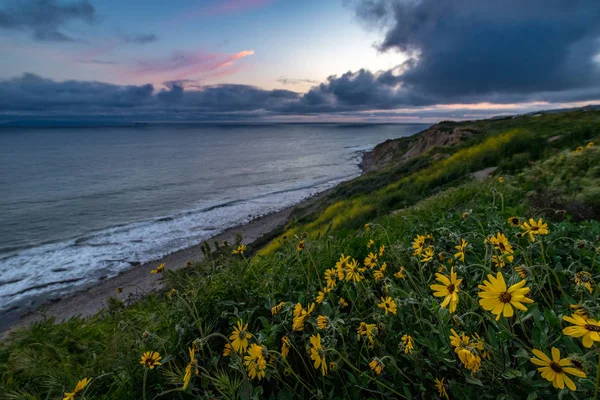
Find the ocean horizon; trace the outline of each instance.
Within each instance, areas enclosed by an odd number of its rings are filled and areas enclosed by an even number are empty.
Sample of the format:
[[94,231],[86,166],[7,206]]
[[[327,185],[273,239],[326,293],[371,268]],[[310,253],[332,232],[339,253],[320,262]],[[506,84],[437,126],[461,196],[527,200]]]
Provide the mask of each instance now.
[[283,209],[359,175],[362,154],[385,140],[412,135],[426,128],[428,124],[320,124],[278,123],[272,124],[210,123],[158,124],[153,123],[137,126],[109,127],[0,127],[0,189],[5,195],[0,200],[0,312],[41,297],[48,300],[70,294],[83,287],[117,275],[139,264],[158,259],[168,254],[194,245],[234,226],[245,223],[257,217]]

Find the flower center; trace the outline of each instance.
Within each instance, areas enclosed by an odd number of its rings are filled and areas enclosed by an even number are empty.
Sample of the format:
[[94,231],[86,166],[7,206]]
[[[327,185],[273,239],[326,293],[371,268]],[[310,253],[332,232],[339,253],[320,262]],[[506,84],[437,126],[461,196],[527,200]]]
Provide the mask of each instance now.
[[519,220],[517,218],[513,218],[512,220],[512,224],[514,225],[518,225],[519,224]]
[[562,367],[557,363],[553,361],[550,363],[550,367],[554,372],[558,373],[562,373]]
[[586,324],[585,327],[588,331],[596,332],[600,332],[600,326],[596,325]]
[[447,291],[450,293],[448,294],[453,294],[456,288],[454,284],[451,284],[447,286]]
[[500,250],[503,252],[507,249],[506,248],[504,244],[505,243],[500,242],[499,245]]
[[153,360],[155,359],[149,358],[146,361],[146,365],[151,366],[153,365],[155,361]]
[[540,228],[536,226],[532,226],[531,229],[531,231],[538,231],[539,229]]
[[499,299],[502,303],[510,303],[512,297],[510,293],[508,292],[504,292],[500,294]]
[[239,336],[240,340],[244,340],[245,339],[247,335],[246,331],[241,331],[239,334]]

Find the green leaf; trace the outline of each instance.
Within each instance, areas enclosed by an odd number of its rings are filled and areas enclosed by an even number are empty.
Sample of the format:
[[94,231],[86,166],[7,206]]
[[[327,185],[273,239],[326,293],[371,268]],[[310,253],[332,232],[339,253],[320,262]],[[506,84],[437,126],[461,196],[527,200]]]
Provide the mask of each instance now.
[[478,379],[470,375],[468,375],[465,380],[467,381],[465,382],[472,384],[480,386],[484,386],[482,382]]
[[512,379],[523,376],[521,372],[521,371],[513,369],[509,369],[502,375],[507,379]]

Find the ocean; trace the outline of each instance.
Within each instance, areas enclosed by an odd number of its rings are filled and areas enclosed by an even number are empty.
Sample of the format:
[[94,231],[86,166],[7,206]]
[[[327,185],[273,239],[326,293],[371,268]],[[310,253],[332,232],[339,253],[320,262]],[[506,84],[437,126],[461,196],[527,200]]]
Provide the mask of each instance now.
[[280,210],[360,174],[359,165],[363,152],[386,140],[411,135],[428,127],[421,124],[363,125],[325,124],[214,125],[196,124],[157,124],[131,127],[57,128],[0,128],[0,298],[0,311],[6,311],[40,296],[50,299],[66,295],[84,286],[115,275],[140,263],[157,259],[171,252],[192,246],[231,227],[268,213]]

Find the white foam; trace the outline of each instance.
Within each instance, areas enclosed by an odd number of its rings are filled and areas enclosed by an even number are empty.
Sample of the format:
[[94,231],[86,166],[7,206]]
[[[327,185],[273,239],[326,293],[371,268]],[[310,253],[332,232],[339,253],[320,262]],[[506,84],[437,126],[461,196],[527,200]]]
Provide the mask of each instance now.
[[[0,282],[12,282],[0,286],[0,310],[6,310],[16,303],[35,296],[57,296],[73,292],[78,288],[118,274],[132,267],[131,262],[145,262],[158,259],[169,253],[192,246],[233,226],[247,222],[253,217],[280,210],[297,203],[304,199],[359,175],[358,167],[353,174],[327,179],[280,183],[265,185],[254,192],[252,197],[244,199],[248,189],[242,188],[226,199],[217,199],[199,204],[193,209],[147,221],[107,229],[73,240],[40,246],[6,255],[0,261]],[[39,289],[28,290],[34,287]]]

